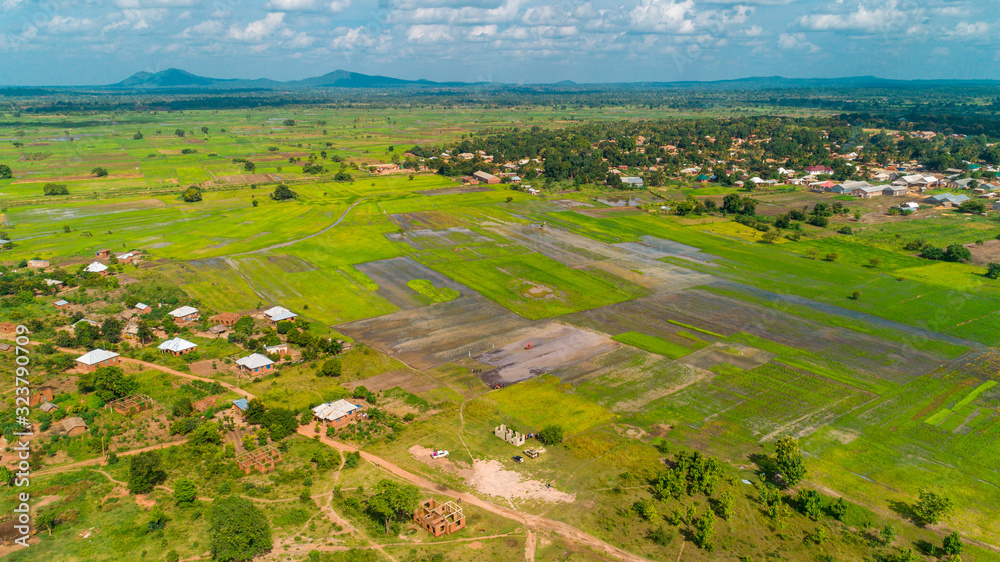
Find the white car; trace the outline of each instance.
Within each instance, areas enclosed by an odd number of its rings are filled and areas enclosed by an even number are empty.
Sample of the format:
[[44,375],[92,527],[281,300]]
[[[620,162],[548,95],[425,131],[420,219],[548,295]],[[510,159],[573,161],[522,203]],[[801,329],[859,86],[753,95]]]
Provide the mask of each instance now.
[[438,450],[431,453],[431,457],[434,459],[443,458],[448,456],[449,455],[449,451],[445,450]]

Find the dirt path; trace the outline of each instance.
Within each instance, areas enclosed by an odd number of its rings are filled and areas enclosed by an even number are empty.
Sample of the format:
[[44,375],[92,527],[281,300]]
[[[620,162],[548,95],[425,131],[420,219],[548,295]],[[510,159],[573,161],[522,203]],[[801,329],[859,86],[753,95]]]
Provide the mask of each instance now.
[[[523,524],[529,529],[539,529],[556,533],[574,542],[622,560],[633,562],[651,562],[646,558],[623,550],[565,523],[547,518],[524,513],[497,505],[470,494],[456,491],[448,487],[412,473],[380,458],[360,450],[361,457],[372,463],[376,463],[379,468],[423,489],[458,499],[463,503],[483,509]],[[328,446],[347,452],[359,451],[355,447],[320,436],[319,441]],[[315,435],[311,426],[299,426],[298,433],[312,440]]]
[[[244,390],[234,385],[214,379],[185,373],[166,367],[152,363],[136,359],[120,356],[119,358],[121,362],[135,364],[151,369],[158,370],[183,378],[211,383],[218,383],[227,389],[237,393],[249,399],[255,398],[255,396]],[[75,349],[67,348],[56,348],[61,352],[81,355],[85,353]]]
[[[84,467],[98,465],[103,465],[105,460],[102,456],[96,458],[41,470],[34,473],[36,476],[59,473],[78,469]],[[187,443],[187,438],[181,440],[158,444],[115,454],[119,457],[129,456],[148,451],[166,448]]]
[[355,207],[367,199],[363,197],[348,207],[338,219],[337,221],[317,232],[297,239],[276,244],[255,250],[221,257],[227,258],[262,253],[280,248],[287,247],[323,234],[340,224],[346,217],[349,212]]

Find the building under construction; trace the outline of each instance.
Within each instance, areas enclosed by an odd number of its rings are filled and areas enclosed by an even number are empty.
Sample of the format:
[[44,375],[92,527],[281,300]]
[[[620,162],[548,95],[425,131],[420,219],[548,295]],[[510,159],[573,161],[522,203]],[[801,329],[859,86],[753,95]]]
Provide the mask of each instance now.
[[456,532],[465,527],[466,523],[465,517],[461,507],[451,501],[440,504],[432,498],[423,501],[417,509],[414,515],[414,521],[437,537]]
[[240,469],[249,475],[255,468],[258,472],[265,473],[274,471],[276,463],[282,460],[281,453],[274,447],[269,445],[253,451],[246,452],[236,458],[237,463]]
[[107,403],[106,407],[113,409],[117,413],[124,415],[129,415],[151,409],[154,403],[152,399],[148,396],[143,394],[134,394],[121,398],[117,399]]

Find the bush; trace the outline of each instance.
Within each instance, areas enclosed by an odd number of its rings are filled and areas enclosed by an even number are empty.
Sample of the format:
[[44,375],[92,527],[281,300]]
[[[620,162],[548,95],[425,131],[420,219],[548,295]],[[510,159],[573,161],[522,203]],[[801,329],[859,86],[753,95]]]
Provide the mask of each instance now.
[[271,549],[272,541],[270,524],[262,511],[244,498],[229,496],[213,502],[209,516],[210,524],[210,548],[213,560],[224,562],[246,561]]
[[853,234],[852,228],[849,226],[845,225],[838,230],[838,232],[842,234],[849,235]]
[[202,201],[203,198],[201,189],[195,186],[190,186],[182,195],[182,199],[186,202],[197,202]]
[[545,427],[538,434],[540,440],[547,445],[555,445],[561,443],[564,437],[564,431],[561,426],[552,424]]
[[64,184],[50,183],[46,183],[43,187],[43,194],[46,196],[69,195],[68,187]]

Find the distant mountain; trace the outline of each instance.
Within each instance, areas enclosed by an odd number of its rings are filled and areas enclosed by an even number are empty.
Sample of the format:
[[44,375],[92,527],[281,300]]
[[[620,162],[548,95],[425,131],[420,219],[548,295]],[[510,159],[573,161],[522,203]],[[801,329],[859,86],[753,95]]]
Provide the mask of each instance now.
[[311,78],[281,82],[268,79],[219,79],[199,76],[180,69],[170,69],[154,73],[140,72],[118,83],[106,87],[117,89],[160,89],[183,88],[240,89],[305,89],[338,88],[367,89],[416,86],[437,86],[442,85],[463,86],[465,83],[438,83],[425,80],[414,81],[375,75],[369,75],[341,70]]
[[533,91],[549,89],[561,91],[603,91],[621,89],[660,89],[757,90],[825,88],[904,88],[946,86],[997,86],[1000,82],[989,80],[962,81],[958,80],[896,80],[867,76],[832,78],[788,78],[779,76],[742,78],[730,80],[708,81],[638,82],[604,83],[579,83],[569,80],[548,84],[521,85],[497,83],[435,82],[427,80],[410,80],[339,70],[315,77],[289,81],[278,81],[267,79],[219,79],[200,76],[178,69],[169,69],[155,73],[139,72],[118,83],[102,87],[117,90],[239,90],[303,90],[332,88],[345,89],[426,88],[440,88],[459,89],[473,86],[499,90],[518,90],[527,88]]

